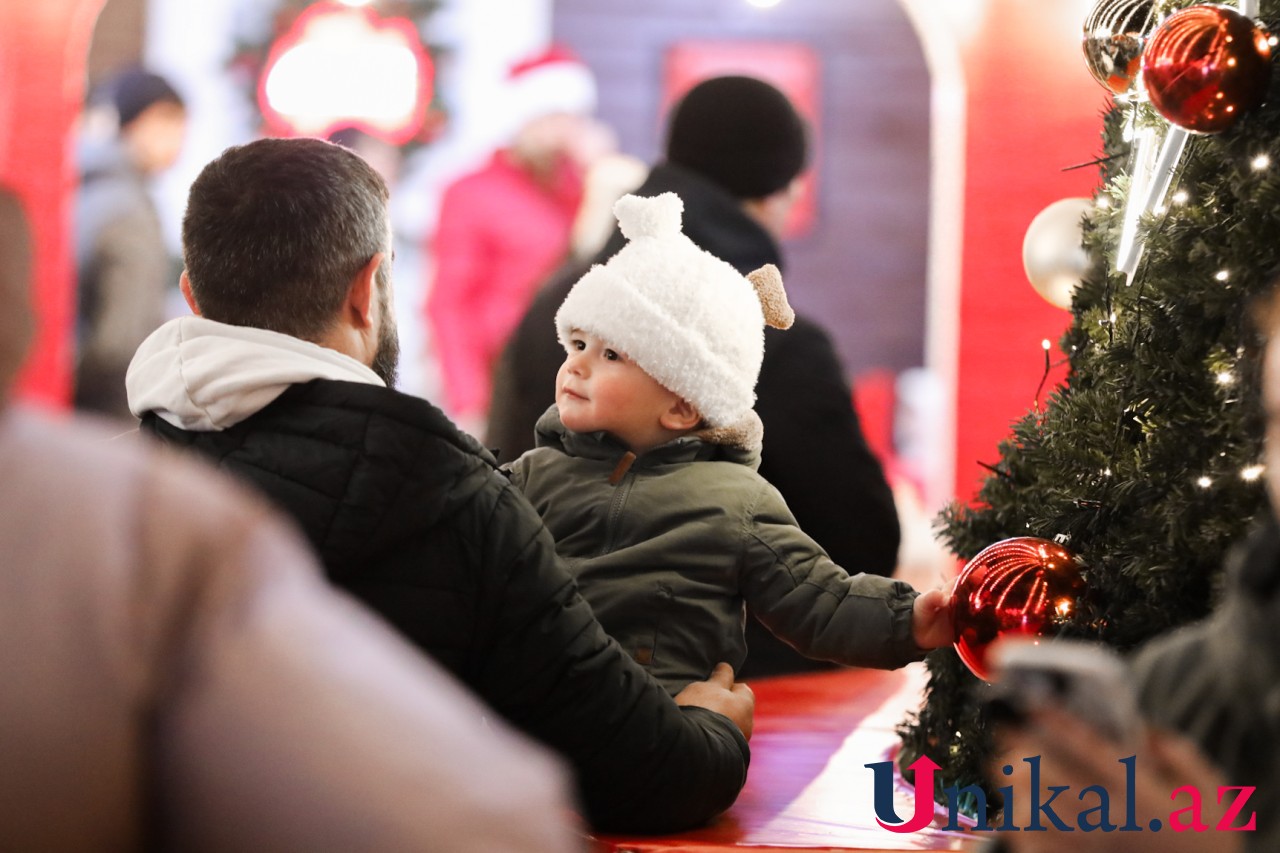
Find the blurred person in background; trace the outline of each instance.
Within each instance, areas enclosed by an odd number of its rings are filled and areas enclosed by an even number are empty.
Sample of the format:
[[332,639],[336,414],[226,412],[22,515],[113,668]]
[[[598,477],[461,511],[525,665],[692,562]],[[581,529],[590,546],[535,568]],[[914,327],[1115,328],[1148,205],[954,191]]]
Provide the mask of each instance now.
[[123,381],[129,361],[143,339],[164,321],[167,295],[176,284],[176,265],[166,246],[159,218],[148,189],[153,177],[174,165],[181,151],[188,123],[184,99],[165,78],[142,69],[130,69],[107,81],[90,104],[79,153],[80,183],[76,211],[76,260],[78,291],[78,324],[74,398],[77,408],[130,420]]
[[595,79],[588,68],[565,50],[554,48],[511,67],[501,105],[512,137],[482,168],[454,180],[443,192],[432,248],[435,273],[427,296],[426,315],[441,373],[444,410],[466,431],[481,435],[490,402],[492,369],[500,351],[540,285],[564,259],[583,194],[584,174],[594,161],[617,146],[612,133],[591,117],[596,105]]
[[27,221],[16,198],[0,189],[0,552],[6,555],[0,585],[0,848],[6,851],[163,850],[392,851],[429,849],[555,851],[580,847],[563,766],[495,720],[459,684],[361,608],[328,588],[298,536],[259,499],[206,468],[136,441],[114,440],[100,426],[48,417],[6,399],[32,334]]
[[[895,569],[901,531],[892,493],[879,463],[864,439],[845,372],[826,330],[800,314],[789,331],[766,329],[764,356],[756,391],[756,409],[765,429],[759,473],[780,491],[800,526],[822,546],[837,564],[857,567],[867,573],[889,576]],[[766,264],[785,267],[779,240],[796,197],[797,181],[810,155],[805,123],[786,96],[771,84],[746,76],[722,76],[699,82],[677,103],[668,121],[665,160],[654,166],[635,194],[646,197],[674,191],[684,202],[683,232],[699,247],[729,263],[743,274]],[[502,359],[503,371],[494,382],[505,391],[492,402],[489,438],[503,460],[511,460],[534,446],[534,425],[551,404],[556,374],[565,354],[555,334],[555,314],[582,270],[578,268],[547,282],[521,320]],[[742,671],[758,676],[832,666],[800,656],[752,619],[747,628],[748,657]],[[617,229],[591,263],[605,263],[626,243]]]

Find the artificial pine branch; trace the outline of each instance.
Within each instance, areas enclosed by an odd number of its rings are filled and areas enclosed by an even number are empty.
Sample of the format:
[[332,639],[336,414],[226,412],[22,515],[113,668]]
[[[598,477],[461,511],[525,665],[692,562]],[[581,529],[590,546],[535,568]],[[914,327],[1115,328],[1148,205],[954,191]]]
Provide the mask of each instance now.
[[[1060,540],[1083,561],[1089,593],[1064,631],[1130,651],[1157,634],[1204,616],[1214,603],[1224,554],[1264,508],[1263,484],[1257,476],[1264,425],[1258,395],[1261,343],[1249,320],[1251,303],[1272,284],[1280,266],[1280,87],[1274,72],[1265,105],[1221,134],[1191,139],[1173,186],[1186,198],[1142,219],[1143,259],[1131,283],[1113,265],[1129,184],[1130,153],[1123,128],[1164,123],[1149,106],[1114,104],[1104,115],[1096,197],[1108,201],[1087,216],[1083,242],[1096,264],[1074,294],[1071,326],[1059,341],[1070,362],[1067,378],[1045,401],[1014,424],[973,504],[946,507],[935,522],[940,538],[963,560],[1001,539],[1027,535]],[[931,653],[925,705],[901,727],[903,768],[923,752],[940,764],[937,796],[943,785],[983,784],[992,799],[996,792],[982,777],[992,744],[975,691],[980,684],[950,648]],[[1263,0],[1261,21],[1279,33],[1280,0]]]

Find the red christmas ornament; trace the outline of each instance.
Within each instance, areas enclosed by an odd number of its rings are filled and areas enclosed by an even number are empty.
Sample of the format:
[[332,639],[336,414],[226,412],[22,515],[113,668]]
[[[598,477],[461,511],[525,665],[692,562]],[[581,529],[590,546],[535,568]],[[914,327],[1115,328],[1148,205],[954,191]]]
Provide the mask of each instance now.
[[1266,32],[1247,17],[1232,8],[1216,5],[1197,5],[1175,12],[1158,27],[1147,42],[1142,61],[1142,78],[1152,105],[1168,121],[1188,131],[1215,134],[1230,127],[1243,115],[1261,104],[1269,85],[1271,47]]
[[984,549],[968,562],[956,580],[951,599],[957,635],[954,645],[962,661],[979,678],[989,680],[987,657],[990,646],[998,639],[1013,635],[1050,636],[1076,611],[1084,586],[1078,562],[1065,548],[1051,541],[1032,537],[1017,537],[998,542]]

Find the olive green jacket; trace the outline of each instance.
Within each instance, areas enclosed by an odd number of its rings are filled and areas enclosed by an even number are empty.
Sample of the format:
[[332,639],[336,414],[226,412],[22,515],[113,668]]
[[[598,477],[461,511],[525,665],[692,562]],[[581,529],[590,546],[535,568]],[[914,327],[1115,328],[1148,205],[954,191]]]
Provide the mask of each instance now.
[[735,447],[690,434],[635,457],[605,433],[580,434],[564,429],[554,405],[538,422],[538,446],[505,468],[537,509],[556,540],[558,550],[605,629],[673,695],[692,681],[705,679],[718,661],[727,661],[737,670],[745,660],[744,601],[772,632],[808,656],[853,665],[895,669],[924,655],[912,639],[912,605],[917,593],[907,584],[871,575],[846,573],[797,524],[777,490],[758,474],[759,452],[750,441]]

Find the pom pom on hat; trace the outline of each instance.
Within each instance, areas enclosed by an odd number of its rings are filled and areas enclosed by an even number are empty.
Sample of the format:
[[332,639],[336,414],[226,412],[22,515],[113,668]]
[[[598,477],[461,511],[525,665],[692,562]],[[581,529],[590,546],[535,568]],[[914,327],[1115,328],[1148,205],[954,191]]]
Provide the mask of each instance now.
[[699,248],[680,231],[683,203],[674,193],[648,198],[626,195],[613,207],[628,243],[605,264],[592,267],[573,287],[555,317],[560,341],[567,342],[573,329],[591,333],[623,353],[658,382],[694,405],[712,428],[728,428],[753,418],[754,388],[762,361],[766,320],[780,328],[790,324],[790,309],[778,270],[770,265],[752,273],[750,280],[726,262]]
[[681,235],[683,201],[673,193],[664,193],[656,197],[648,198],[631,195],[625,195],[616,202],[613,209],[623,235],[630,241],[644,237],[673,238]]

